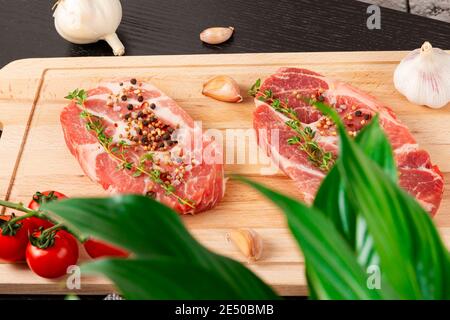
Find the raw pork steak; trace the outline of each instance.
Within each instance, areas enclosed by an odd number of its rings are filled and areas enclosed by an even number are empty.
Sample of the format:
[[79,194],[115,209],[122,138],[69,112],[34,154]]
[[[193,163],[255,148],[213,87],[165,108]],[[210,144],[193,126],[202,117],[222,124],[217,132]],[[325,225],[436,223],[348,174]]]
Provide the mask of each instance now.
[[192,118],[171,99],[153,85],[132,80],[126,81],[115,81],[102,83],[99,87],[88,91],[88,97],[83,106],[73,101],[62,111],[60,118],[68,148],[78,160],[83,170],[92,180],[101,184],[103,188],[112,193],[130,193],[147,195],[169,206],[181,214],[194,213],[207,210],[213,207],[222,199],[225,189],[222,152],[218,145],[204,136],[202,130],[196,127]]
[[[283,143],[293,136],[293,130],[284,123],[289,119],[266,103],[258,99],[265,90],[272,90],[274,98],[278,98],[294,109],[303,126],[308,126],[315,130],[317,142],[326,151],[337,152],[337,145],[336,128],[321,112],[306,103],[304,97],[314,97],[336,107],[350,133],[354,135],[378,112],[381,125],[384,129],[393,147],[400,175],[399,180],[400,185],[417,199],[429,213],[435,214],[441,201],[444,187],[443,177],[437,166],[433,165],[427,152],[419,149],[418,145],[406,126],[399,121],[393,111],[365,93],[347,84],[329,79],[309,70],[293,68],[280,68],[278,72],[264,81],[255,100],[256,108],[254,115],[254,127],[258,132],[258,143],[272,159],[296,184],[304,199],[308,203],[312,202],[318,188],[326,173],[308,160],[307,155],[296,146]],[[278,136],[272,133],[279,129]]]

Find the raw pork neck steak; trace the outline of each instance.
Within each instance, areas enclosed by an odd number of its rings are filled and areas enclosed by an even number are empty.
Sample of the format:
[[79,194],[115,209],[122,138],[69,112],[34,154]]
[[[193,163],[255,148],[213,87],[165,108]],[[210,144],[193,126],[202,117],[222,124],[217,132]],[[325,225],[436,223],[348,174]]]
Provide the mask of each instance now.
[[[419,149],[418,145],[406,126],[399,121],[393,111],[365,93],[347,84],[329,79],[309,70],[293,68],[280,68],[278,72],[265,80],[255,98],[256,108],[254,115],[254,127],[258,134],[258,143],[287,176],[294,180],[305,202],[311,203],[322,180],[326,174],[326,170],[311,162],[305,152],[300,150],[298,145],[283,143],[296,134],[291,126],[285,125],[289,118],[268,104],[259,99],[267,90],[271,90],[274,99],[279,99],[286,102],[289,107],[295,111],[297,117],[304,127],[309,127],[316,132],[315,139],[325,152],[337,153],[337,146],[336,127],[322,113],[305,102],[304,97],[313,97],[335,107],[351,135],[355,135],[366,125],[375,114],[379,113],[380,123],[392,144],[400,176],[399,181],[400,185],[418,200],[429,213],[435,214],[441,202],[444,184],[442,175],[437,166],[433,165],[427,152]],[[278,130],[278,135],[272,135],[273,130]]]
[[[144,194],[165,204],[182,214],[200,212],[212,208],[222,199],[225,189],[222,152],[218,145],[204,136],[202,130],[196,127],[193,120],[177,103],[151,84],[138,82],[135,78],[124,82],[115,81],[103,83],[97,88],[88,91],[86,100],[81,104],[83,93],[79,92],[73,100],[62,112],[60,118],[66,142],[70,151],[78,160],[85,174],[111,193],[123,193]],[[207,159],[203,153],[205,148],[208,152]]]

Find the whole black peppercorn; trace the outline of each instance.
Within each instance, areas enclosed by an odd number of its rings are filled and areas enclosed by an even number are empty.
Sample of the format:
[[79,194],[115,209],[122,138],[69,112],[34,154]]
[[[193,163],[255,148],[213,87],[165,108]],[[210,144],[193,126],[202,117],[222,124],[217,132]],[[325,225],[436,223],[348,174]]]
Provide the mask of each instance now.
[[155,199],[156,197],[156,193],[151,191],[148,191],[146,194],[146,196],[152,199]]
[[362,112],[359,110],[358,109],[355,113],[355,116],[359,117],[362,116]]
[[139,96],[138,99],[139,102],[143,102],[144,101],[144,97],[143,96]]
[[150,106],[151,109],[155,109],[156,107],[156,106],[153,102]]
[[131,104],[130,103],[127,107],[127,109],[131,111],[132,109],[133,111],[133,105]]
[[127,101],[127,99],[128,99],[126,95],[122,95],[121,98],[122,101]]
[[369,114],[365,114],[364,117],[365,120],[369,120],[370,119],[370,115]]
[[131,84],[135,85],[137,82],[137,80],[133,78],[134,79],[131,79],[130,83],[131,81]]

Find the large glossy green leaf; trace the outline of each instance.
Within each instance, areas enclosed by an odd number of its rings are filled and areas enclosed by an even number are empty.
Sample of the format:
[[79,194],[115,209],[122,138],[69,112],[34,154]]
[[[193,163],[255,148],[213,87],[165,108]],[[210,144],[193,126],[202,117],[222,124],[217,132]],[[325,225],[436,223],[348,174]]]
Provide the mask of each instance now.
[[[151,259],[145,258],[139,258],[131,260],[119,259],[98,260],[82,266],[82,272],[103,274],[112,280],[126,299],[142,299],[193,299],[197,300],[206,299],[238,299],[255,297],[258,295],[250,296],[244,296],[240,286],[233,283],[226,282],[220,273],[204,269],[193,262],[185,262],[177,259],[164,257],[155,257]],[[251,271],[244,271],[248,273]]]
[[[234,292],[233,298],[250,299],[268,299],[277,297],[273,291],[256,276],[242,265],[232,260],[211,252],[196,241],[187,231],[178,215],[170,209],[159,203],[146,197],[134,195],[127,195],[110,198],[88,199],[71,199],[45,204],[42,208],[49,211],[85,237],[91,236],[127,249],[140,259],[143,259],[155,266],[161,263],[160,267],[154,269],[160,271],[164,269],[164,261],[169,259],[175,264],[185,267],[178,280],[186,279],[178,284],[186,290],[174,289],[173,294],[188,299],[193,297],[185,294],[194,281],[201,287],[208,287],[212,296],[217,287],[209,282],[208,277],[202,276],[199,270],[203,270],[205,275],[214,274],[217,279],[221,279],[220,287],[228,286],[228,292]],[[123,270],[130,259],[123,262],[110,262],[115,265],[101,265],[111,278],[120,279],[116,284],[119,288],[139,287],[143,290],[151,290],[144,288],[148,279],[139,279],[135,277],[127,277],[117,274],[113,276],[111,272]],[[147,298],[165,298],[164,292],[155,286],[153,294]],[[141,271],[134,261],[128,268],[137,268],[136,272]],[[148,270],[150,274],[155,270]]]
[[367,276],[356,260],[356,257],[344,239],[339,233],[329,219],[325,217],[323,213],[313,208],[308,207],[291,198],[282,195],[254,182],[243,178],[239,178],[259,191],[281,208],[286,215],[290,229],[301,247],[309,270],[308,277],[310,282],[314,284],[314,295],[320,299],[378,299],[384,297],[384,291],[372,290],[367,287]]
[[[357,214],[358,208],[353,206],[346,191],[344,182],[341,177],[337,166],[334,166],[324,180],[319,189],[314,202],[314,206],[326,214],[333,222],[336,227],[347,240],[349,244],[358,255],[358,260],[363,267],[367,267],[371,265],[378,264],[379,260],[373,246],[373,240],[368,231],[364,218]],[[369,158],[373,160],[396,182],[397,177],[397,172],[391,146],[386,136],[379,125],[378,116],[375,116],[371,122],[360,132],[355,140],[360,148]],[[339,157],[338,162],[342,161]]]
[[357,214],[351,204],[346,193],[343,181],[342,180],[338,169],[335,165],[330,171],[323,181],[318,191],[314,201],[314,207],[323,212],[333,223],[337,229],[346,240],[352,249],[355,250],[356,242],[356,224]]
[[359,149],[363,151],[366,156],[372,160],[389,176],[392,181],[396,182],[398,177],[397,171],[397,167],[395,162],[391,145],[386,135],[380,126],[379,121],[379,117],[377,114],[368,125],[362,129],[355,139],[356,144],[358,145]]
[[420,205],[397,185],[374,161],[370,160],[358,146],[348,136],[338,117],[332,109],[318,107],[329,115],[339,124],[340,138],[340,156],[342,160],[337,165],[344,181],[351,200],[365,219],[370,233],[373,238],[375,247],[381,261],[382,273],[401,298],[408,299],[450,299],[450,269],[448,253],[430,217]]
[[[192,244],[196,242],[188,232],[179,232],[185,228],[178,216],[174,214],[172,210],[158,202],[136,196],[119,196],[110,198],[69,199],[45,204],[43,208],[61,217],[72,227],[76,228],[83,237],[91,236],[103,239],[120,246],[139,255],[158,254],[177,256],[186,259],[196,258],[196,250],[192,250]],[[179,243],[183,243],[187,250],[180,250]],[[168,236],[163,236],[163,232],[167,232]],[[152,241],[144,241],[150,237]]]

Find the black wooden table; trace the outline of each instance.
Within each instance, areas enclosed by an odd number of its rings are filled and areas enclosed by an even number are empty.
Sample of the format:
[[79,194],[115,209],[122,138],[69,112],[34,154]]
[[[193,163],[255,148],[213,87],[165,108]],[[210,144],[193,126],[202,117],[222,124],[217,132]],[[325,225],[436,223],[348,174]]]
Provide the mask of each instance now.
[[[124,16],[118,33],[125,45],[128,55],[259,52],[401,50],[409,50],[420,46],[425,39],[437,47],[450,48],[450,24],[383,8],[381,12],[381,30],[369,30],[366,25],[368,4],[350,0],[122,0]],[[33,57],[55,57],[101,55],[111,55],[111,50],[105,42],[83,46],[70,44],[59,37],[54,28],[51,8],[53,0],[0,0],[0,68],[12,60]],[[198,38],[201,30],[213,25],[234,26],[237,30],[232,40],[220,46],[208,46],[201,43]]]
[[[217,53],[335,51],[400,50],[409,50],[419,47],[426,39],[437,47],[450,49],[450,24],[387,9],[381,9],[381,30],[369,30],[366,25],[368,5],[357,1],[344,0],[122,0],[124,15],[118,34],[125,45],[128,55]],[[111,50],[105,42],[83,46],[70,44],[59,37],[54,28],[51,9],[53,0],[0,0],[0,68],[13,60],[35,57],[54,57],[111,55]],[[219,46],[204,45],[199,40],[199,34],[204,28],[217,25],[234,26],[236,30],[234,37],[228,42]],[[27,296],[22,298],[28,299],[33,297]],[[42,295],[41,299],[48,299]]]

